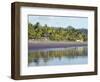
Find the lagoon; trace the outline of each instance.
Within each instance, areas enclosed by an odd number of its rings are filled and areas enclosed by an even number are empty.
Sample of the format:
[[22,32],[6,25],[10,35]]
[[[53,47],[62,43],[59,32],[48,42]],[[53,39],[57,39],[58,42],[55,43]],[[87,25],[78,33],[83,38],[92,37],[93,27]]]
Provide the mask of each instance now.
[[43,48],[39,49],[36,49],[32,48],[34,49],[29,49],[28,56],[28,65],[29,67],[32,66],[30,67],[35,66],[48,66],[63,65],[72,65],[87,64],[88,62],[88,55],[87,50],[88,50],[87,46],[76,46],[72,47],[66,47],[68,48],[63,47],[59,48],[60,47],[56,48],[45,48],[41,49]]

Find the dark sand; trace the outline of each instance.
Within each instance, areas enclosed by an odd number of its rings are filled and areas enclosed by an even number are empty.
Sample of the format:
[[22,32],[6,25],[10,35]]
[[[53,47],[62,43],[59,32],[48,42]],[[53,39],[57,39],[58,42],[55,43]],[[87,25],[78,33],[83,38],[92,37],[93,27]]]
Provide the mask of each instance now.
[[28,42],[28,49],[31,50],[45,49],[48,48],[62,48],[75,47],[87,46],[87,42],[48,42],[44,41],[46,42]]

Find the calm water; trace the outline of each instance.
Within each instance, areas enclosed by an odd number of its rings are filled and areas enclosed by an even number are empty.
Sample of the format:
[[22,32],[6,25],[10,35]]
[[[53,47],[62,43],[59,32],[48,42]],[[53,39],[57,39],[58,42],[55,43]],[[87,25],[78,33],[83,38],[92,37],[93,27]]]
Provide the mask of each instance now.
[[28,57],[28,66],[46,66],[61,65],[70,65],[83,64],[87,64],[88,62],[87,47],[88,46],[85,46],[81,47],[77,47],[63,48],[52,48],[37,50],[29,50]]

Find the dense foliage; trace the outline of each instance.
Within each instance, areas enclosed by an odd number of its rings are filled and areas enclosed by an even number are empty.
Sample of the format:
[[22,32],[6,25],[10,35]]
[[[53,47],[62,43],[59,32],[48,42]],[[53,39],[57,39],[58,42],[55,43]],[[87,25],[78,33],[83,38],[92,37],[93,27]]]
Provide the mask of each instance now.
[[33,25],[34,24],[29,23],[28,26],[28,37],[29,39],[40,40],[45,40],[60,41],[77,41],[78,40],[83,41],[87,41],[87,29],[75,29],[75,28],[71,26],[65,27],[67,28],[59,27],[51,27],[46,24],[43,26],[38,22],[37,23]]

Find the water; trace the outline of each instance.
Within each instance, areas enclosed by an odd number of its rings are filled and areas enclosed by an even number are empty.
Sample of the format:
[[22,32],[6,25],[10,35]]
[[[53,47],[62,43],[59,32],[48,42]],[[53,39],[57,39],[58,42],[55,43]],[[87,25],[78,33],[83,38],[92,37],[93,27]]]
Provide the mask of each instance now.
[[88,61],[87,46],[82,46],[84,47],[77,47],[63,48],[51,48],[36,50],[29,50],[28,57],[28,66],[48,66],[63,65],[72,65],[83,64],[87,64],[88,62]]

